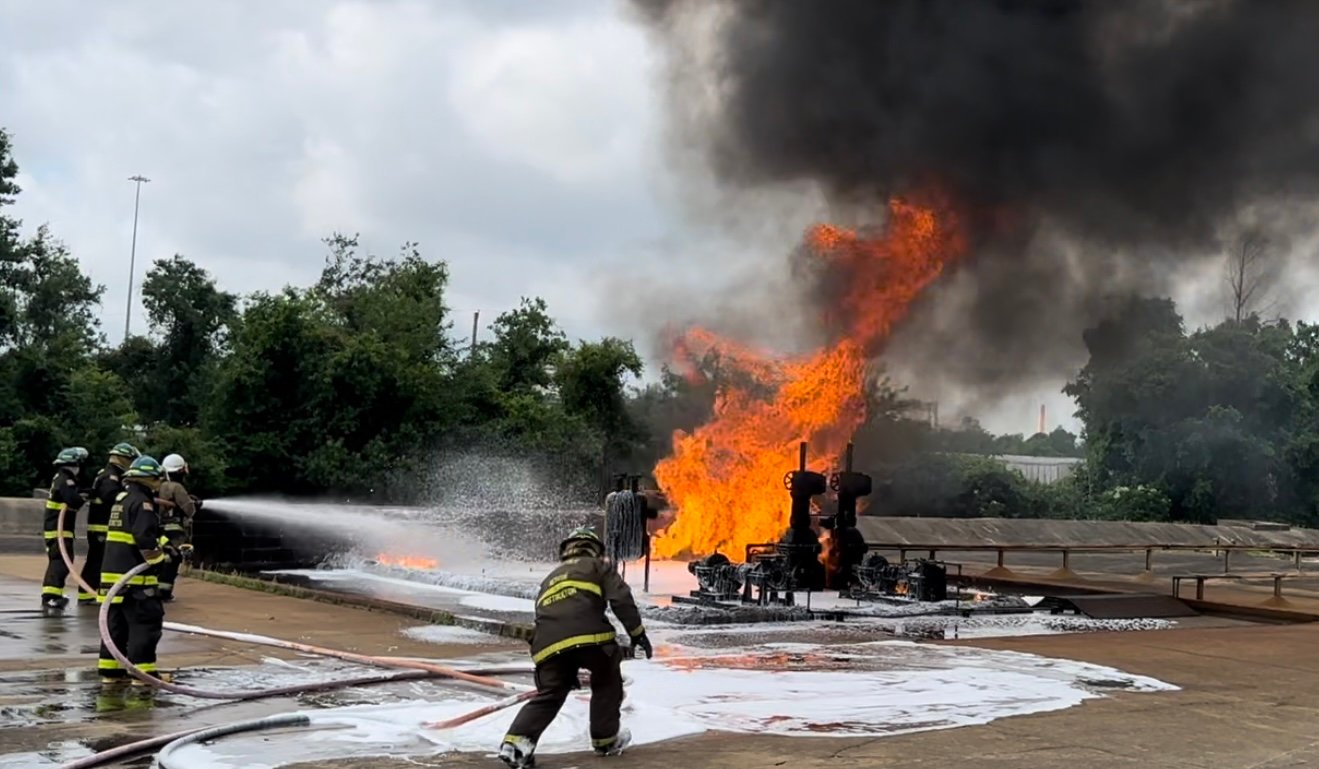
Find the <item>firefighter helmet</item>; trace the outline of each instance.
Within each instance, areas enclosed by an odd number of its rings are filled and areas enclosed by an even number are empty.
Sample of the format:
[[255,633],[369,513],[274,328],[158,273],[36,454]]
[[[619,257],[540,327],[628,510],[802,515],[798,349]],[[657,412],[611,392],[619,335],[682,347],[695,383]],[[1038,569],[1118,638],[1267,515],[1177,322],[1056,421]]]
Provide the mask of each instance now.
[[184,473],[188,472],[188,465],[182,456],[178,454],[170,454],[164,458],[161,464],[165,472],[172,474],[183,472]]
[[155,459],[149,456],[143,455],[135,459],[124,475],[124,479],[133,479],[137,478],[156,479],[160,478],[162,474],[162,469]]
[[137,448],[130,444],[125,442],[117,443],[110,451],[109,455],[113,457],[122,457],[131,460],[141,456],[141,452]]
[[88,459],[89,455],[88,451],[84,448],[80,447],[70,447],[60,451],[53,463],[56,466],[80,466]]
[[598,557],[603,554],[604,550],[603,542],[591,527],[577,527],[560,544],[560,559],[586,554]]

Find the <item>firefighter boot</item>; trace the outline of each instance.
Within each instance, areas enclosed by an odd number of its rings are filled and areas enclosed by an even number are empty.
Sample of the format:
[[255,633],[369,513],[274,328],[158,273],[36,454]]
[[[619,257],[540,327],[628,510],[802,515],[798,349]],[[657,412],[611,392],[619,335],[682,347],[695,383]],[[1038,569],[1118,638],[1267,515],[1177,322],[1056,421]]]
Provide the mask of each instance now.
[[68,598],[61,596],[55,596],[51,595],[43,598],[42,603],[42,611],[43,615],[49,617],[62,615],[68,603]]
[[631,735],[629,730],[625,728],[620,730],[615,739],[607,746],[596,747],[595,751],[598,756],[613,756],[621,754],[630,744],[631,740]]
[[509,737],[501,745],[497,756],[510,769],[532,769],[535,765],[534,753],[535,745],[525,737]]

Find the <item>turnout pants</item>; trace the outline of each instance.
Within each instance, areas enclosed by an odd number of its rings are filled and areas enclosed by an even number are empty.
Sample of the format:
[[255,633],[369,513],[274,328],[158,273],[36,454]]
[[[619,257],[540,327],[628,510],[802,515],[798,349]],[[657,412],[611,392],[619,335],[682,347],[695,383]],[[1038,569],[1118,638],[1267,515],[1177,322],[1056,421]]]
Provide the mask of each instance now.
[[[88,551],[81,572],[82,580],[89,586],[95,587],[100,584],[101,568],[105,550],[106,538],[106,532],[89,532],[87,541]],[[96,594],[85,593],[80,585],[78,591],[78,601],[92,601],[96,600]]]
[[[109,634],[118,649],[136,666],[146,673],[157,674],[157,647],[163,633],[164,607],[154,587],[129,589],[122,596],[123,601],[112,604],[108,613]],[[112,656],[103,642],[100,648],[98,671],[102,678],[124,678],[128,673]]]
[[592,747],[606,749],[616,741],[620,725],[620,711],[624,695],[621,671],[622,651],[616,643],[571,648],[536,665],[535,678],[538,694],[520,709],[504,740],[523,737],[535,744],[559,712],[570,692],[578,687],[578,670],[585,669],[591,673],[590,732]]
[[[42,600],[63,597],[64,588],[69,575],[69,570],[60,553],[56,532],[52,530],[44,533],[48,562],[42,584]],[[65,542],[70,558],[74,558],[74,539],[71,531],[65,531]],[[99,572],[96,577],[96,581],[90,584],[99,584]]]

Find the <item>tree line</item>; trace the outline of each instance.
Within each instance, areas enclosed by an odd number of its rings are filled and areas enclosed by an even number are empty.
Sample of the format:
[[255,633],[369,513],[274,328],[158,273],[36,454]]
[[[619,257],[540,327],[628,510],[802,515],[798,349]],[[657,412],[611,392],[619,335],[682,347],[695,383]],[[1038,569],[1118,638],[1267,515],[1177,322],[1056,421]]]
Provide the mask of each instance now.
[[104,288],[91,282],[73,255],[43,227],[27,238],[6,210],[19,192],[7,134],[0,132],[0,366],[0,494],[25,495],[48,482],[52,458],[63,446],[84,445],[96,457],[122,439],[152,454],[180,453],[189,460],[198,491],[212,495],[229,493],[336,494],[383,500],[418,501],[428,496],[428,472],[437,455],[453,451],[514,455],[531,462],[562,487],[594,489],[605,464],[624,463],[640,428],[627,409],[626,380],[642,373],[642,363],[629,341],[612,338],[571,343],[555,324],[543,300],[530,298],[494,319],[489,339],[473,346],[452,339],[446,264],[425,258],[412,243],[390,258],[363,253],[355,237],[331,236],[325,266],[314,286],[238,297],[219,288],[213,276],[183,256],[157,261],[146,272],[141,291],[151,333],[108,346],[95,316]]
[[[716,353],[698,363],[699,376],[680,376],[663,368],[652,383],[637,385],[644,368],[631,342],[615,338],[569,341],[541,299],[529,298],[498,316],[478,344],[453,338],[446,265],[409,244],[389,258],[364,252],[355,236],[329,237],[325,265],[315,284],[240,297],[220,289],[212,275],[181,255],[153,263],[141,284],[150,333],[109,346],[95,317],[104,288],[93,283],[67,248],[44,227],[25,237],[7,209],[20,192],[8,136],[0,130],[0,495],[26,495],[49,481],[50,462],[62,446],[82,445],[97,456],[124,439],[159,457],[176,451],[188,459],[201,494],[250,493],[348,496],[379,501],[424,502],[437,496],[431,470],[445,457],[460,454],[516,459],[579,502],[596,497],[614,472],[647,473],[670,449],[674,429],[693,429],[708,419],[724,382]],[[897,515],[1074,517],[1210,522],[1224,516],[1316,523],[1319,489],[1319,326],[1262,320],[1237,306],[1226,322],[1188,332],[1170,299],[1134,299],[1083,335],[1090,360],[1064,390],[1075,398],[1084,434],[992,435],[971,419],[944,430],[916,417],[905,392],[879,377],[869,392],[869,417],[855,437],[857,461],[877,479],[870,511]],[[991,457],[1005,453],[1086,459],[1067,481],[1047,486],[1032,484]]]

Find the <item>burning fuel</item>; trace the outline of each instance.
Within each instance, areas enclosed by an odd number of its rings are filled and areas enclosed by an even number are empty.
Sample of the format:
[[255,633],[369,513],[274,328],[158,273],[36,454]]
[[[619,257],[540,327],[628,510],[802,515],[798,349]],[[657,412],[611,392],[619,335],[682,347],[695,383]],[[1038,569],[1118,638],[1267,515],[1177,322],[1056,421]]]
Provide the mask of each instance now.
[[677,513],[674,521],[653,543],[656,556],[706,555],[718,550],[739,559],[747,545],[776,541],[784,530],[783,482],[785,470],[795,467],[798,441],[808,441],[807,467],[821,471],[832,467],[865,414],[868,362],[881,351],[893,330],[921,294],[966,247],[953,212],[897,199],[890,203],[886,227],[875,235],[820,224],[807,233],[801,250],[819,283],[843,287],[840,301],[828,307],[821,318],[832,340],[816,353],[789,359],[749,348],[696,327],[679,339],[676,350],[695,359],[717,352],[724,370],[735,374],[716,401],[713,420],[692,432],[675,434],[673,455],[659,464],[654,475]]
[[424,570],[433,570],[438,567],[438,563],[435,559],[421,556],[401,555],[394,555],[386,553],[380,553],[375,556],[375,561],[379,564],[387,566],[394,566],[407,569]]

